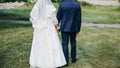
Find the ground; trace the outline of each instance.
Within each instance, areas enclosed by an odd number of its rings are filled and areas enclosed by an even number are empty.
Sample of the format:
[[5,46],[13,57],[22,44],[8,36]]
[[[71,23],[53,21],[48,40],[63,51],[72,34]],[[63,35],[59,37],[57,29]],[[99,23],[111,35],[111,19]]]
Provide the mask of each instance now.
[[118,1],[119,0],[77,0],[80,1],[84,1],[92,4],[99,5],[112,6],[119,6],[120,4]]
[[[87,24],[85,23],[82,25],[80,34],[77,37],[77,56],[78,60],[77,63],[74,64],[70,63],[70,66],[66,68],[120,68],[120,24],[119,26],[120,20],[120,16],[118,7],[114,6],[115,7],[92,5],[88,5],[86,6],[82,6],[83,16],[84,22],[88,22]],[[31,5],[30,3],[30,7],[26,7],[26,5],[22,7],[14,9],[2,10],[0,10],[1,16],[0,18],[3,20],[4,19],[6,18],[11,19],[16,19],[13,21],[8,20],[4,21],[0,21],[0,68],[29,68],[29,59],[32,42],[33,34],[33,29],[31,24],[27,24],[31,22],[25,21],[23,20],[29,19],[29,13],[31,9]],[[100,23],[98,24],[92,24],[89,22],[98,23]],[[58,34],[61,41],[61,36],[59,32]],[[55,4],[56,8],[58,8],[58,4]],[[105,24],[100,24],[101,23],[107,23]],[[108,23],[112,23],[113,24],[108,24]],[[15,21],[17,19],[19,20]],[[22,23],[27,23],[25,24]],[[24,21],[21,21],[22,20]],[[115,24],[116,23],[118,24]],[[103,27],[104,26],[106,27]]]

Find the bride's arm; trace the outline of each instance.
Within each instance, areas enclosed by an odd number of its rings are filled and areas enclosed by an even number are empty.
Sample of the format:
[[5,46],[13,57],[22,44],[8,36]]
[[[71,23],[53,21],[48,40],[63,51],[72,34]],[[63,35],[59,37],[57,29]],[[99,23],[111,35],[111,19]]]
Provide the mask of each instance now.
[[51,16],[52,23],[55,25],[56,29],[59,27],[58,21],[56,17],[56,12],[53,12]]
[[51,16],[52,21],[54,25],[58,24],[58,22],[56,16],[56,12],[53,12]]
[[31,16],[30,19],[29,19],[32,24],[32,27],[35,27],[35,22]]

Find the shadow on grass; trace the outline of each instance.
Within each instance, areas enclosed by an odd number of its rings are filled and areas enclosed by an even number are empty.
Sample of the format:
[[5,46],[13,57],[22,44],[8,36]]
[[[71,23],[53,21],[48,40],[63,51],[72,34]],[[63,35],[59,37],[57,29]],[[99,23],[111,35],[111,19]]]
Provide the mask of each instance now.
[[28,18],[24,18],[24,16],[22,19],[21,15],[11,14],[7,14],[1,13],[3,14],[0,14],[1,17],[0,18],[2,20],[23,20],[28,21],[29,19]]
[[23,24],[11,23],[0,23],[0,30],[11,28],[15,28],[22,27],[32,27],[32,25],[30,24]]
[[0,53],[0,58],[3,60],[0,60],[0,68],[4,68],[3,67],[5,63],[5,55]]
[[0,19],[3,20],[29,20],[29,16],[30,10],[27,10],[23,9],[25,10],[17,9],[10,9],[8,10],[0,10]]

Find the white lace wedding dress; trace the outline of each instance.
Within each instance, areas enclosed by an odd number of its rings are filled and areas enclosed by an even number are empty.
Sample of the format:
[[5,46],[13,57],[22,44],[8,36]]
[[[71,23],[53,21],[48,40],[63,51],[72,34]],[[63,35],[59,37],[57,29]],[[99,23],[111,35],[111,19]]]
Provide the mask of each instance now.
[[[51,8],[53,6],[49,5],[45,6],[44,10],[43,7],[41,12],[41,10],[38,12],[39,9],[36,8],[39,6],[41,6],[36,3],[31,12],[31,17],[30,19],[34,28],[33,36],[33,40],[32,45],[30,56],[30,68],[54,68],[65,65],[66,64],[65,57],[64,57],[60,42],[60,41],[57,34],[54,24],[57,24],[56,14],[55,12],[56,10],[52,8],[52,11]],[[39,3],[41,2],[38,0],[38,4]],[[47,0],[42,0],[45,1]],[[39,15],[41,16],[38,16]]]

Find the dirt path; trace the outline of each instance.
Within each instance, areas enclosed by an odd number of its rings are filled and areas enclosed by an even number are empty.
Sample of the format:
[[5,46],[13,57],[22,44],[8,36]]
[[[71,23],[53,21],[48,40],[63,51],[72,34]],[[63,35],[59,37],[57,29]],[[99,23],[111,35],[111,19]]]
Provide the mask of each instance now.
[[8,9],[15,8],[19,7],[25,4],[24,2],[19,2],[21,3],[17,2],[13,2],[15,3],[9,2],[11,3],[0,3],[0,10],[4,9]]
[[120,28],[120,24],[100,24],[88,23],[82,23],[82,26],[90,26],[94,27],[92,26],[101,27],[109,27],[116,28]]
[[[119,4],[118,0],[77,0],[80,1],[85,1],[92,4],[101,5],[114,6],[120,6],[120,2]],[[19,2],[21,3],[17,2],[13,2],[15,3],[9,2],[11,3],[0,3],[0,10],[4,9],[8,9],[15,8],[19,7],[25,4],[25,2]]]
[[[82,26],[91,27],[95,26],[98,27],[107,27],[116,28],[120,28],[120,24],[100,24],[88,23],[82,23]],[[0,20],[1,24],[2,22],[7,23],[13,23],[26,24],[31,24],[31,22],[30,21],[26,21],[14,20]]]
[[120,6],[120,2],[119,4],[118,0],[77,0],[80,1],[84,1],[92,4],[99,5],[112,6]]

